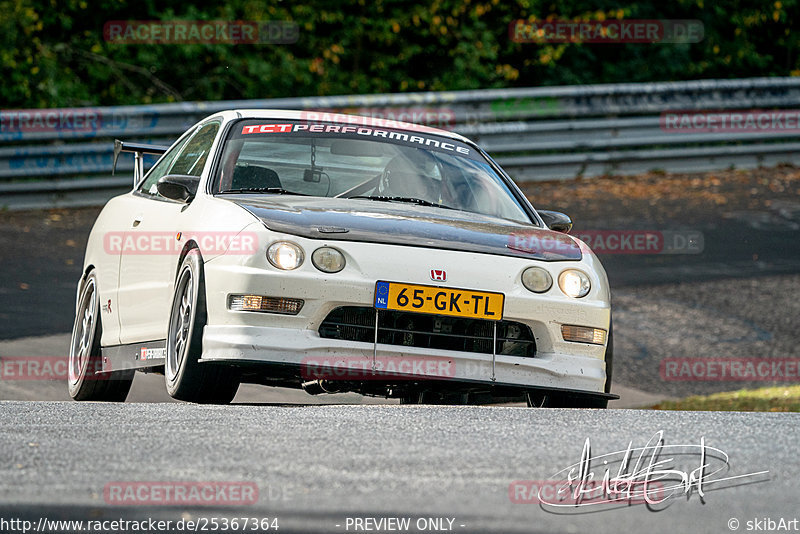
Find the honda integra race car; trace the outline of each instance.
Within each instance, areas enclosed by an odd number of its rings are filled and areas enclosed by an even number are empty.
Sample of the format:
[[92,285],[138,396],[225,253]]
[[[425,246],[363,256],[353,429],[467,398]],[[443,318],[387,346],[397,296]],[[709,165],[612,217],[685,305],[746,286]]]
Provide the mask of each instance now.
[[[170,148],[116,141],[115,156],[135,154],[134,188],[106,203],[91,232],[77,292],[76,315],[69,356],[69,392],[75,400],[124,401],[136,371],[164,373],[167,392],[176,399],[206,403],[230,403],[242,382],[304,389],[311,394],[350,392],[401,399],[405,403],[485,403],[525,398],[530,406],[604,407],[609,399],[613,350],[609,283],[600,262],[584,243],[568,235],[573,222],[564,214],[535,209],[497,163],[475,143],[452,132],[375,118],[295,111],[239,110],[216,113],[187,130]],[[160,156],[147,173],[142,172],[145,154]]]

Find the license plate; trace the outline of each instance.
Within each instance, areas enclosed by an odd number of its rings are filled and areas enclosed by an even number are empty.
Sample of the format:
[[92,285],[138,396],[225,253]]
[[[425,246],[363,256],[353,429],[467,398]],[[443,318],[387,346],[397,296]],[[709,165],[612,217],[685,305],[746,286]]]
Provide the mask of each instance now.
[[375,308],[422,313],[492,320],[502,320],[504,300],[504,294],[498,293],[452,288],[448,288],[392,282],[380,281],[376,283]]

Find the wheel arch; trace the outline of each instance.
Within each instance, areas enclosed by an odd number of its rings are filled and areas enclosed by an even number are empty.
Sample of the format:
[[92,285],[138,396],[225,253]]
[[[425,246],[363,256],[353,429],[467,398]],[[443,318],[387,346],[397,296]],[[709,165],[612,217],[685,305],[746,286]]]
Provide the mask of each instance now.
[[180,273],[181,267],[185,258],[191,251],[196,250],[200,257],[201,267],[203,262],[203,258],[199,246],[195,240],[191,239],[184,246],[180,254],[175,268],[174,277],[175,281],[177,281],[177,278]]
[[75,310],[77,314],[78,307],[80,303],[80,296],[89,275],[95,268],[94,264],[90,263],[84,269],[78,282],[77,287],[75,299]]

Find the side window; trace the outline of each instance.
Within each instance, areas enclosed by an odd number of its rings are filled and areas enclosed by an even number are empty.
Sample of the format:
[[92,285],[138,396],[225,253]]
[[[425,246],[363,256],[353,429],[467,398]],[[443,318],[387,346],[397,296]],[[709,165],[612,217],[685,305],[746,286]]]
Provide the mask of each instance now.
[[146,178],[139,186],[139,192],[154,196],[158,196],[156,185],[157,181],[163,176],[167,174],[176,158],[183,148],[192,137],[192,135],[188,135],[177,145],[167,152],[164,156],[150,171]]
[[200,176],[207,160],[214,140],[220,127],[220,122],[215,122],[203,126],[192,138],[185,146],[175,161],[170,170],[170,174],[178,174]]

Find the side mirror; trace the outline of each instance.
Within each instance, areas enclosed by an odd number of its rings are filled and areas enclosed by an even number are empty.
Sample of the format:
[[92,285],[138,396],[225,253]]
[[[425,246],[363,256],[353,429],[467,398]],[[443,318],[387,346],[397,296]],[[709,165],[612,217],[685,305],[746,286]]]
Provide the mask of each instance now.
[[188,175],[165,175],[159,179],[156,185],[159,194],[167,198],[184,202],[190,202],[196,195],[201,177]]
[[554,211],[544,210],[536,210],[549,229],[564,233],[569,233],[573,225],[573,222],[569,216],[563,213]]

